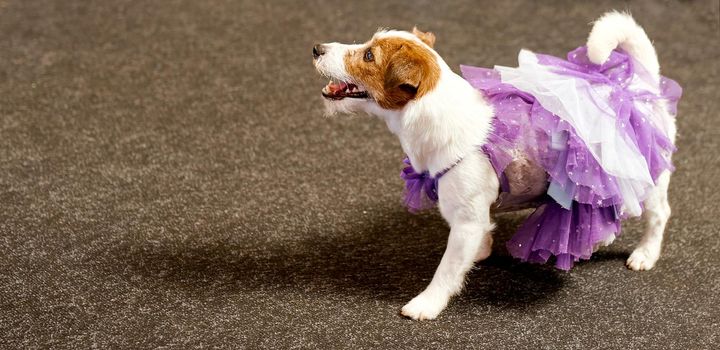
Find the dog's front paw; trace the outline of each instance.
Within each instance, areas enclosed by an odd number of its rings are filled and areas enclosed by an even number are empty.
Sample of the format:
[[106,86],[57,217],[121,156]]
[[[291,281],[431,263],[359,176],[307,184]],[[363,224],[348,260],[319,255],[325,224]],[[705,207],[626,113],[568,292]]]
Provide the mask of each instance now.
[[425,291],[414,298],[401,309],[401,314],[414,320],[430,320],[435,319],[446,306],[449,298],[431,294]]
[[660,254],[659,249],[655,249],[641,246],[641,247],[636,248],[627,260],[626,264],[628,268],[637,271],[649,270],[653,268],[658,259]]

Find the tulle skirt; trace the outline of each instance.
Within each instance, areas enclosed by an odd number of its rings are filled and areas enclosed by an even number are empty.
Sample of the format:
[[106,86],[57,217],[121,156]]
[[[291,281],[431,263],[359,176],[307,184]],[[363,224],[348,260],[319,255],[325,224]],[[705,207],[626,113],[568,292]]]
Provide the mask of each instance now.
[[[642,214],[642,203],[663,171],[672,171],[671,154],[676,150],[669,136],[668,118],[674,118],[681,90],[677,83],[664,77],[655,80],[637,61],[621,50],[615,50],[605,65],[590,64],[585,46],[568,53],[567,60],[523,51],[519,54],[519,68],[497,67],[490,69],[467,66],[461,66],[463,76],[494,105],[493,131],[483,148],[501,180],[501,190],[511,195],[509,185],[514,175],[506,171],[511,163],[521,157],[534,163],[547,173],[547,198],[531,215],[507,244],[509,252],[520,260],[543,263],[555,256],[555,267],[566,270],[581,259],[588,259],[597,247],[620,233],[621,219]],[[658,107],[666,109],[667,113],[658,113]]]

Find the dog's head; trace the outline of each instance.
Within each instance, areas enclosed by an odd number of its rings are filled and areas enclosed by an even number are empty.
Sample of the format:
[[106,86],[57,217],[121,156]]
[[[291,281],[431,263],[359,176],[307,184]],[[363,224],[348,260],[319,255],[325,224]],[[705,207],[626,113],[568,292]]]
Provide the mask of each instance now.
[[415,28],[412,32],[398,31],[379,31],[370,40],[363,44],[348,45],[337,43],[318,44],[313,47],[314,64],[319,73],[331,79],[329,83],[321,91],[327,102],[328,112],[371,112],[380,110],[402,110],[410,101],[418,100],[433,90],[440,79],[441,69],[439,63],[441,59],[433,48],[435,37],[432,33],[424,33]]

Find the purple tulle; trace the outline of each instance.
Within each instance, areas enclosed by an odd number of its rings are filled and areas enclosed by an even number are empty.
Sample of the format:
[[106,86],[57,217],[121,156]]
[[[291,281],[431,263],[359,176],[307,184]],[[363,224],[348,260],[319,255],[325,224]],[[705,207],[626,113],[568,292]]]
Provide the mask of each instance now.
[[511,255],[524,261],[539,263],[546,263],[552,255],[556,257],[555,266],[560,269],[565,270],[572,268],[573,264],[581,259],[589,259],[597,246],[603,242],[620,233],[621,221],[615,206],[598,207],[573,201],[571,209],[564,208],[554,201],[547,201],[531,214],[516,233],[506,244],[507,248]]
[[[461,66],[462,74],[472,85],[483,93],[495,109],[495,117],[492,122],[493,130],[481,149],[488,157],[500,180],[501,190],[506,197],[513,197],[510,184],[516,174],[506,171],[519,155],[541,167],[547,174],[548,187],[546,199],[531,215],[507,244],[508,249],[512,255],[524,261],[544,263],[554,256],[556,267],[568,271],[576,261],[589,258],[598,245],[611,241],[619,232],[624,215],[621,211],[624,201],[617,179],[606,172],[571,125],[543,107],[534,96],[503,82],[497,70],[466,66]],[[664,100],[670,114],[675,116],[681,89],[677,83],[662,76],[660,83],[660,92],[655,93],[639,88],[636,79],[652,80],[642,66],[621,50],[615,50],[606,63],[598,66],[589,62],[586,47],[581,47],[569,53],[567,61],[547,55],[536,55],[539,63],[552,69],[555,73],[580,78],[595,86],[611,89],[607,103],[615,114],[615,129],[620,130],[627,143],[636,146],[645,161],[653,182],[664,170],[673,170],[670,158],[676,147],[645,110],[641,110],[636,102],[649,103],[658,100]],[[406,203],[411,210],[425,209],[428,203],[437,202],[437,178],[403,171],[407,192]]]
[[489,157],[501,181],[501,190],[508,191],[505,169],[514,159],[513,154],[521,153],[544,168],[551,178],[551,184],[572,193],[572,200],[596,206],[603,206],[623,203],[617,186],[613,178],[605,173],[584,143],[575,133],[571,125],[543,108],[532,96],[500,81],[499,73],[490,69],[462,66],[463,75],[474,86],[484,92],[487,98],[495,107],[495,117],[492,122],[493,130],[482,149]]
[[615,50],[604,64],[597,65],[590,62],[587,56],[587,48],[583,46],[569,52],[567,61],[548,55],[537,55],[540,63],[557,68],[555,72],[581,78],[594,84],[601,84],[612,88],[609,103],[616,115],[616,128],[624,130],[627,138],[632,143],[636,145],[646,160],[651,175],[654,181],[665,170],[673,170],[669,155],[676,150],[672,142],[657,126],[653,126],[646,115],[637,109],[636,101],[650,102],[661,99],[666,101],[669,114],[673,116],[677,114],[677,104],[682,94],[682,90],[678,83],[665,77],[661,77],[659,83],[661,91],[657,94],[647,91],[628,88],[633,79],[641,79],[647,81],[653,80],[643,66],[633,59],[622,50]]
[[[496,109],[492,133],[482,149],[488,156],[503,184],[508,182],[505,170],[518,152],[542,166],[549,175],[549,200],[536,209],[507,244],[509,252],[520,260],[543,263],[555,255],[555,266],[568,271],[576,261],[589,258],[598,245],[612,240],[612,236],[620,233],[623,199],[615,178],[606,173],[571,125],[547,110],[531,95],[501,81],[500,74],[494,70],[462,66],[463,76],[475,87],[482,91]],[[648,73],[628,55],[620,50],[614,51],[606,63],[598,66],[589,62],[586,47],[581,47],[569,53],[567,61],[547,55],[537,55],[539,63],[552,68],[557,73],[581,78],[591,83],[610,87],[609,104],[616,116],[615,127],[623,131],[625,139],[637,147],[647,163],[653,182],[664,170],[673,170],[669,157],[676,148],[658,127],[650,122],[650,118],[636,107],[635,100],[649,102],[664,98],[671,116],[675,114],[677,102],[681,94],[680,86],[672,80],[662,77],[660,95],[643,90],[629,88],[633,79],[650,79]]]

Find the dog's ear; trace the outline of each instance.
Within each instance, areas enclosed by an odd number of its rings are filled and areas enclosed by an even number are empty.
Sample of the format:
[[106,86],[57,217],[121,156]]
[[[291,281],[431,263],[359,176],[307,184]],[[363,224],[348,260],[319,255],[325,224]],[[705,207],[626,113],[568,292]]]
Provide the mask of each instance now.
[[417,95],[418,89],[421,83],[422,75],[421,70],[418,63],[405,55],[396,54],[389,64],[386,72],[384,84],[385,88],[385,98],[383,102],[388,104],[388,107],[395,108],[401,107],[411,100]]
[[436,38],[434,34],[430,32],[424,32],[420,31],[417,27],[413,27],[412,33],[416,36],[423,42],[432,48],[434,45]]
[[410,101],[417,97],[422,95],[435,85],[439,77],[439,69],[427,50],[419,50],[411,45],[402,45],[389,60],[386,70],[384,80],[384,94],[383,99],[377,101],[383,108],[394,109],[401,108]]

